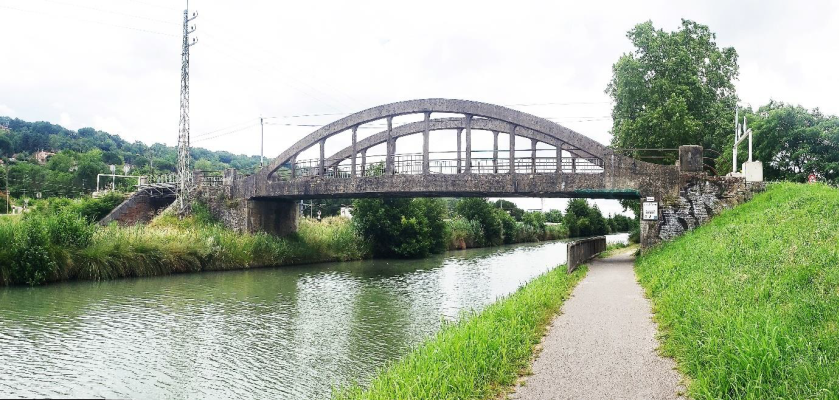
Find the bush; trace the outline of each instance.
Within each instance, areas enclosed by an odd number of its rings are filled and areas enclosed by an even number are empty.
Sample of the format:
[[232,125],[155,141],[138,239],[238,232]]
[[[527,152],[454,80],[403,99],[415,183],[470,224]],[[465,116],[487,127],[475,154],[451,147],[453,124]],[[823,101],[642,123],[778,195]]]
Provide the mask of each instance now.
[[431,253],[444,251],[448,239],[447,228],[443,220],[445,213],[445,206],[442,201],[435,199],[415,199],[389,198],[387,199],[362,199],[354,201],[353,222],[359,235],[372,244],[373,255],[385,257],[403,257],[410,258],[423,257]]
[[480,198],[468,198],[459,201],[456,206],[456,210],[458,214],[469,220],[477,221],[481,226],[483,239],[479,246],[489,246],[503,244],[503,229],[501,221],[493,206],[484,199]]

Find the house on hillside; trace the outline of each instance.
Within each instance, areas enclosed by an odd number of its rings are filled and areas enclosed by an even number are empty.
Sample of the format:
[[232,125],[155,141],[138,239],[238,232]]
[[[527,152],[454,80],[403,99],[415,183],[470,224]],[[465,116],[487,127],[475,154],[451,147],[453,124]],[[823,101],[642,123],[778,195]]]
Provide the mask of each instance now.
[[34,153],[33,157],[37,162],[37,163],[41,165],[45,165],[49,157],[50,157],[56,154],[53,152],[41,151]]

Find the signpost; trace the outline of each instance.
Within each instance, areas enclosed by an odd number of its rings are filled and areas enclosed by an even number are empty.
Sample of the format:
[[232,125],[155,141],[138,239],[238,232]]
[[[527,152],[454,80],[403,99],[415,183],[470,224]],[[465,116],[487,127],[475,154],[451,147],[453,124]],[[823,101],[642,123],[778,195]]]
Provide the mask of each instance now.
[[642,202],[641,219],[647,221],[654,221],[658,220],[658,204],[653,197],[647,197]]

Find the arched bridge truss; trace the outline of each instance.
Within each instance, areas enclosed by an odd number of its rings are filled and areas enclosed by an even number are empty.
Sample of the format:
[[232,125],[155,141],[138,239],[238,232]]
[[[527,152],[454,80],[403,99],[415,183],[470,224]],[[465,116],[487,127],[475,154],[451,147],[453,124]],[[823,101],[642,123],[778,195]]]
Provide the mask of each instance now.
[[[546,119],[497,105],[463,100],[441,99],[424,99],[393,103],[371,108],[348,116],[318,129],[290,147],[259,172],[236,182],[236,193],[247,198],[287,198],[395,196],[519,196],[619,198],[637,197],[649,187],[673,174],[673,167],[653,165],[615,154],[612,150],[585,136]],[[456,149],[434,153],[430,151],[431,132],[446,131],[456,136]],[[352,144],[327,158],[325,151],[326,140],[344,132],[351,132]],[[396,140],[411,135],[422,135],[422,152],[396,153]],[[473,131],[493,132],[493,149],[476,149],[472,146]],[[358,141],[358,129],[372,122],[386,128]],[[422,120],[394,126],[394,118],[418,113]],[[299,159],[301,153],[314,146],[319,147],[319,157],[309,160]],[[528,148],[516,149],[516,137],[530,139]],[[499,134],[506,134],[509,143],[504,150],[499,148]],[[367,154],[368,150],[383,144],[386,150],[381,154]],[[436,118],[434,114],[447,114],[445,118]]]

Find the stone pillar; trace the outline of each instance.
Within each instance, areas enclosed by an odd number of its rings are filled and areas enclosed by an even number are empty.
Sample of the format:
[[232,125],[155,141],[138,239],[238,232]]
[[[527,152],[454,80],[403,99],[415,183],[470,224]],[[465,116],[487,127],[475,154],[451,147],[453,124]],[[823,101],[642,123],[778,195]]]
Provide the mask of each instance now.
[[493,140],[494,138],[493,147],[493,173],[496,174],[498,173],[498,138],[499,132],[497,131],[493,131]]
[[357,147],[357,132],[358,126],[354,126],[352,129],[352,150],[351,173],[351,177],[354,178],[356,177],[356,169]]
[[459,128],[457,131],[457,172],[459,175],[462,171],[462,160],[461,156],[462,148],[461,150],[462,145],[461,141],[462,137],[462,133],[463,129]]
[[425,112],[424,115],[423,147],[423,155],[422,174],[430,174],[429,142],[430,126],[430,112]]
[[395,141],[392,134],[392,121],[393,117],[387,117],[387,133],[386,156],[386,174],[391,176],[394,172],[394,161],[395,145]]
[[509,173],[511,174],[515,174],[515,133],[517,128],[514,124],[511,128],[509,138],[509,168],[510,166]]
[[466,125],[465,129],[466,135],[466,162],[465,173],[471,173],[472,162],[471,159],[472,146],[471,133],[471,127],[472,115],[466,115]]
[[322,139],[319,143],[319,162],[318,175],[323,176],[325,175],[325,139]]
[[571,162],[572,160],[571,167],[571,173],[576,173],[576,159],[577,159],[572,153],[572,155]]
[[703,150],[702,146],[688,145],[688,146],[679,146],[679,160],[680,172],[684,173],[687,172],[702,172],[704,163],[703,162]]
[[531,173],[534,174],[536,173],[536,150],[537,142],[535,139],[531,139]]
[[562,149],[563,145],[559,143],[556,147],[556,173],[561,175],[562,171]]
[[290,161],[290,176],[293,180],[296,176],[296,161],[297,155],[293,155]]
[[361,176],[364,176],[366,171],[366,155],[367,149],[363,149],[361,152],[361,166],[360,170],[361,172]]
[[227,187],[232,186],[238,177],[238,173],[236,169],[232,168],[226,168],[223,174],[223,186]]
[[198,188],[202,186],[203,184],[204,172],[202,171],[193,170],[193,183],[194,187]]
[[298,207],[296,202],[292,200],[278,199],[253,199],[247,201],[247,231],[251,233],[263,232],[278,236],[285,236],[297,231],[298,217]]

